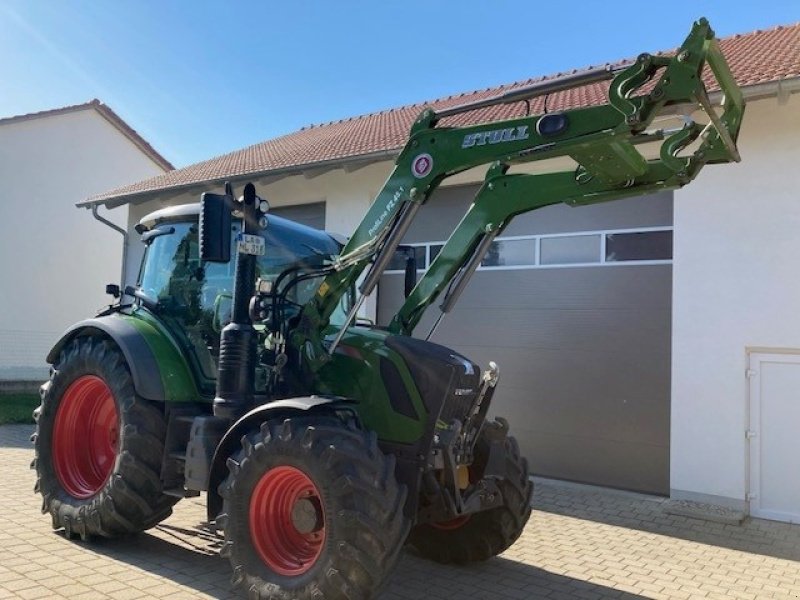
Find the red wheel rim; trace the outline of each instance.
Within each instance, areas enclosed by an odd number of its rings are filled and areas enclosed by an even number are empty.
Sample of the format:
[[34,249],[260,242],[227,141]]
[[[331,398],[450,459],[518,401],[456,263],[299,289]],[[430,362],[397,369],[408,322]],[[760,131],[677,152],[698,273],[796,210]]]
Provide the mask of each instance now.
[[53,461],[57,477],[65,491],[75,498],[84,499],[94,496],[103,488],[112,473],[119,444],[119,417],[112,392],[103,379],[93,375],[84,375],[75,380],[65,391],[56,414],[52,444]]
[[470,519],[472,515],[462,515],[464,516],[457,517],[453,519],[436,523],[429,524],[436,529],[449,531],[458,529],[467,523]]
[[[256,484],[251,496],[249,510],[250,531],[252,542],[262,561],[276,573],[286,576],[296,576],[307,572],[315,563],[322,551],[326,537],[325,519],[321,496],[317,487],[304,472],[292,466],[279,466],[267,471]],[[298,522],[300,512],[305,522]]]

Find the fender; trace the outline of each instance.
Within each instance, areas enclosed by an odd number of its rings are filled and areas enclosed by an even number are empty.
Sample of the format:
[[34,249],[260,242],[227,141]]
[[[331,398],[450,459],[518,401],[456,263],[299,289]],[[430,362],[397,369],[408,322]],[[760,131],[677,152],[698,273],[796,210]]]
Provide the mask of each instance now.
[[126,314],[116,313],[79,322],[68,329],[49,352],[46,359],[48,363],[55,364],[61,351],[65,345],[77,337],[88,335],[104,335],[111,339],[121,350],[131,373],[136,394],[148,400],[178,402],[197,401],[199,396],[194,380],[183,356],[172,340],[152,318],[146,320],[135,314]]
[[306,416],[314,412],[328,412],[333,414],[336,409],[344,409],[356,416],[352,408],[355,402],[347,398],[331,396],[315,396],[300,397],[278,400],[258,406],[241,417],[226,432],[217,446],[212,462],[207,489],[207,515],[209,523],[214,521],[222,509],[222,499],[217,489],[227,475],[227,459],[239,449],[241,438],[249,431],[260,426],[265,421],[278,418],[287,418],[293,416]]

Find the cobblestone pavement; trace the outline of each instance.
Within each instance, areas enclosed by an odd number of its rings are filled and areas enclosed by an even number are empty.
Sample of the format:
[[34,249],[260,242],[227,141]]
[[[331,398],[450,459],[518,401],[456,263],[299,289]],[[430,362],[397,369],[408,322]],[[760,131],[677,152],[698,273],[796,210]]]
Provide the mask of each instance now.
[[[537,484],[534,515],[518,543],[500,557],[473,567],[443,567],[405,553],[380,600],[464,598],[484,599],[703,598],[800,598],[800,526],[751,519],[741,526],[719,524],[665,514],[661,498],[544,481]],[[0,507],[0,598],[43,598],[66,597],[72,600],[157,598],[235,598],[229,587],[228,562],[216,555],[218,540],[198,527],[204,516],[202,499],[188,499],[177,505],[174,515],[156,528],[126,540],[101,540],[90,544],[66,540],[61,533],[51,531],[49,518],[39,512],[40,498],[32,492],[34,476],[28,467],[32,457],[29,426],[0,426]]]

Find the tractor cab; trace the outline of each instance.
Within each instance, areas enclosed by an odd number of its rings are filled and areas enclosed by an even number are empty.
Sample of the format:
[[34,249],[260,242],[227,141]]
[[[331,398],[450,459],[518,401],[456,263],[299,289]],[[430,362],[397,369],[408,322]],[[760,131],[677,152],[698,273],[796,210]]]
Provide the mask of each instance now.
[[[161,318],[184,350],[204,394],[213,394],[218,362],[221,329],[230,321],[234,286],[235,258],[227,262],[202,262],[199,250],[199,204],[189,204],[158,210],[144,217],[136,227],[146,247],[134,293],[137,303]],[[274,284],[287,269],[317,270],[338,255],[342,245],[329,234],[275,215],[270,215],[269,224],[263,235],[266,246],[265,253],[257,258],[256,277],[270,285]],[[313,277],[300,282],[286,290],[286,314],[293,315],[316,291],[323,278]],[[349,298],[345,296],[341,306],[332,319],[333,324],[343,321]],[[241,221],[231,223],[231,242],[233,246],[241,227]]]

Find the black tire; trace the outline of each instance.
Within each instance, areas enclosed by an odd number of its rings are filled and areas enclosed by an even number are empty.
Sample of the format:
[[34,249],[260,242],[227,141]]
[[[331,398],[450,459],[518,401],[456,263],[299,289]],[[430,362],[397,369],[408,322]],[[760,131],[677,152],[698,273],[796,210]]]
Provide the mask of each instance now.
[[[504,456],[504,477],[496,481],[503,498],[503,505],[471,515],[465,522],[452,528],[444,528],[429,524],[419,524],[412,529],[408,542],[422,557],[444,564],[462,564],[483,561],[498,555],[507,549],[518,539],[531,515],[531,500],[533,492],[533,484],[529,478],[527,460],[520,455],[518,443],[514,437],[506,436],[503,442]],[[475,463],[485,465],[488,458],[489,447],[488,438],[508,429],[507,423],[502,420],[487,423],[476,444]]]
[[[63,528],[68,539],[77,534],[84,540],[91,536],[114,537],[139,532],[152,527],[170,515],[177,498],[163,494],[160,476],[166,427],[162,411],[136,395],[130,373],[123,355],[112,341],[97,337],[80,337],[65,345],[53,367],[50,380],[42,387],[40,407],[33,413],[38,426],[32,438],[35,445],[35,457],[31,466],[37,471],[36,491],[43,495],[42,513],[51,513],[53,529]],[[93,381],[100,378],[112,395],[117,415],[110,418],[116,422],[115,443],[111,449],[113,465],[109,465],[105,481],[99,476],[96,492],[90,489],[84,495],[69,491],[63,481],[70,481],[59,461],[64,452],[54,453],[54,432],[59,418],[61,432],[56,434],[59,443],[64,444],[66,426],[64,413],[59,417],[59,409],[67,391],[78,381]]]
[[[242,450],[228,460],[230,473],[219,489],[224,500],[223,509],[216,524],[225,531],[225,541],[221,554],[229,557],[233,571],[232,584],[244,590],[251,599],[323,599],[327,600],[372,598],[383,584],[396,563],[411,523],[403,514],[407,490],[396,482],[394,473],[395,459],[380,452],[375,435],[365,433],[334,418],[320,416],[263,423],[259,431],[253,431],[242,438]],[[279,471],[298,471],[314,485],[317,525],[325,527],[317,537],[318,554],[300,567],[305,572],[294,574],[279,573],[263,558],[254,540],[263,526],[250,524],[251,498],[258,505],[258,490]]]

